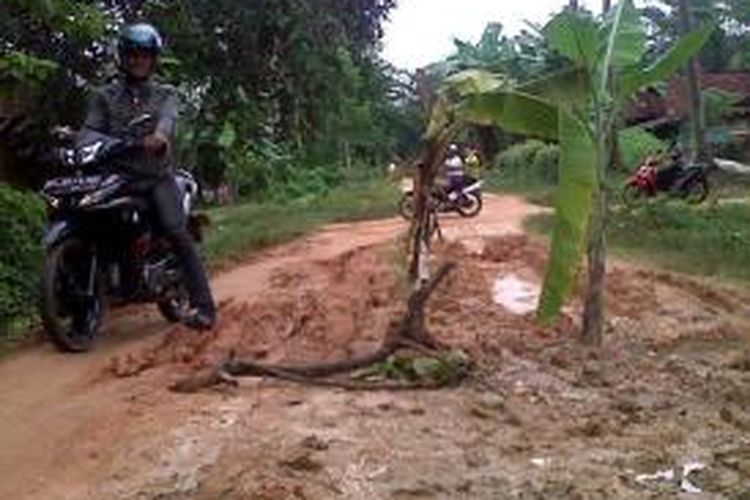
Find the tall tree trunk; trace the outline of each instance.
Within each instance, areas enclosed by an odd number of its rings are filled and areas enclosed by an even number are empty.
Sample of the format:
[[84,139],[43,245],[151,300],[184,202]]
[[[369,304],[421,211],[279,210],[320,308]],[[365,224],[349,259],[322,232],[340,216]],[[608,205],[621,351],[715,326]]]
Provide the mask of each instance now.
[[578,0],[570,0],[569,5],[569,9],[575,11],[577,11],[579,8],[579,4]]
[[344,140],[342,143],[342,147],[343,163],[345,168],[347,172],[351,172],[352,168],[352,163],[351,146],[349,140]]
[[[705,161],[710,157],[705,138],[705,119],[702,101],[701,89],[698,68],[698,61],[697,57],[693,57],[688,63],[686,69],[686,87],[689,100],[689,110],[691,133],[691,155],[693,160]],[[680,25],[682,33],[686,34],[690,32],[692,28],[692,18],[688,0],[679,0],[679,13]]]
[[602,7],[602,12],[605,14],[611,10],[611,0],[603,0]]

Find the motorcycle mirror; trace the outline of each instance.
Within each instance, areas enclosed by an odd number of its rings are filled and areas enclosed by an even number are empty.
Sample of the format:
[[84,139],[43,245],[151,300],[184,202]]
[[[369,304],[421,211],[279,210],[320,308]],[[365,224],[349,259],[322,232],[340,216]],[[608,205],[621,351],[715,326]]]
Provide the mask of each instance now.
[[64,141],[72,138],[75,134],[74,130],[68,126],[54,126],[50,131],[52,136],[57,140]]

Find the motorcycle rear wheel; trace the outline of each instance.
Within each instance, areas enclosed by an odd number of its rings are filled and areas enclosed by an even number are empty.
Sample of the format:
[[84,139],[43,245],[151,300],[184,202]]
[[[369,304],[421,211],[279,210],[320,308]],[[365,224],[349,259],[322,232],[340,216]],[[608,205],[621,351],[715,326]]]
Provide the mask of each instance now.
[[91,248],[78,238],[68,238],[59,243],[46,254],[44,265],[41,314],[45,333],[58,349],[64,352],[82,352],[89,351],[99,335],[104,313],[102,281],[99,276],[95,279],[93,296],[87,295],[88,281],[92,259]]

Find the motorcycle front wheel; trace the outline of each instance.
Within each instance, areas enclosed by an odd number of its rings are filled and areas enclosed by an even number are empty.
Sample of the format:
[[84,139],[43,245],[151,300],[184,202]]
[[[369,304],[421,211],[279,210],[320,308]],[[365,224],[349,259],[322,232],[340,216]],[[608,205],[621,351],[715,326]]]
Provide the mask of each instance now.
[[483,207],[483,202],[481,196],[476,193],[469,193],[463,196],[465,198],[458,202],[456,208],[460,216],[467,218],[475,217],[480,213]]
[[[99,334],[103,316],[103,297],[102,282],[97,269],[91,269],[97,265],[93,252],[89,245],[77,238],[69,238],[60,242],[47,253],[44,264],[41,316],[45,332],[58,349],[65,352],[84,352],[90,350]],[[93,273],[93,291],[89,289]]]
[[701,175],[690,180],[681,188],[681,196],[690,204],[699,204],[706,200],[709,194],[710,189],[706,177]]
[[162,316],[171,323],[176,323],[182,321],[186,316],[190,309],[189,295],[186,286],[180,283],[169,297],[161,300],[156,304]]
[[628,184],[623,189],[620,196],[623,203],[626,207],[630,207],[634,206],[637,202],[641,200],[644,194],[641,188],[634,185]]

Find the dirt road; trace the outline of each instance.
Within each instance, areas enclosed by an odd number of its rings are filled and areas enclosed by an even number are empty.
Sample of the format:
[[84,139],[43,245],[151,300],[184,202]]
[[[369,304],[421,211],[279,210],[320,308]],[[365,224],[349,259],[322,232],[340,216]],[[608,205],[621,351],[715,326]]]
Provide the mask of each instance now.
[[[375,345],[398,308],[398,262],[393,242],[406,225],[398,220],[336,225],[303,239],[256,255],[247,263],[215,277],[212,284],[222,305],[222,320],[216,333],[203,337],[167,325],[151,311],[118,311],[106,337],[92,354],[62,356],[47,346],[25,349],[0,363],[0,498],[66,499],[237,498],[279,499],[478,498],[671,498],[693,488],[706,498],[746,498],[750,493],[750,374],[746,296],[681,277],[618,266],[610,271],[610,322],[607,346],[598,354],[584,352],[572,339],[579,305],[571,304],[566,320],[553,329],[539,329],[528,316],[513,314],[492,299],[494,278],[510,274],[538,284],[545,260],[545,248],[521,235],[521,220],[537,209],[514,197],[488,197],[484,213],[478,219],[445,221],[446,240],[441,257],[460,261],[462,266],[435,298],[430,310],[431,329],[442,341],[468,351],[479,363],[478,375],[463,387],[439,392],[357,393],[292,386],[271,381],[249,380],[232,392],[179,395],[166,390],[170,382],[183,373],[212,362],[231,349],[242,355],[269,360],[330,359],[351,356]],[[672,470],[673,480],[646,476]]]

